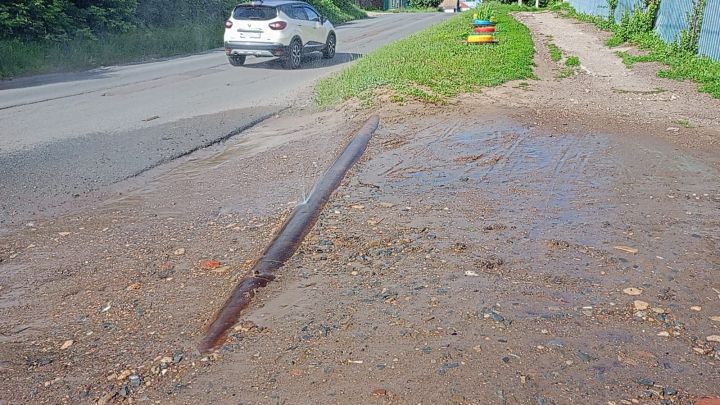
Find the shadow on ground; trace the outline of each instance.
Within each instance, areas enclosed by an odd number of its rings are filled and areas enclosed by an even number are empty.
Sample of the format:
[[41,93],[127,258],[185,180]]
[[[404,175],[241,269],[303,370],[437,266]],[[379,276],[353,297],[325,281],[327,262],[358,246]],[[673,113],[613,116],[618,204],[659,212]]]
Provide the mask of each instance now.
[[[303,56],[302,63],[299,69],[308,69],[321,68],[333,66],[352,62],[362,57],[362,54],[352,53],[336,53],[335,57],[331,59],[323,59],[320,52],[318,52]],[[253,63],[244,65],[243,68],[266,69],[272,69],[285,70],[285,69],[280,58],[274,58],[258,63]]]

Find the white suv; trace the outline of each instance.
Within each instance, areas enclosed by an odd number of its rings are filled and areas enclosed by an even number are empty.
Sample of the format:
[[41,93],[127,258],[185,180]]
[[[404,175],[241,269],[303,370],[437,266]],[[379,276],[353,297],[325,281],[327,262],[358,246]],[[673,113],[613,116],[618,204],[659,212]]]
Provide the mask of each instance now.
[[337,40],[333,25],[310,5],[302,1],[272,0],[263,1],[259,0],[251,3],[241,4],[235,7],[230,18],[225,23],[224,46],[230,63],[234,66],[242,66],[248,55],[259,57],[281,57],[285,68],[298,69],[303,54],[316,51],[322,52],[324,58],[334,58]]

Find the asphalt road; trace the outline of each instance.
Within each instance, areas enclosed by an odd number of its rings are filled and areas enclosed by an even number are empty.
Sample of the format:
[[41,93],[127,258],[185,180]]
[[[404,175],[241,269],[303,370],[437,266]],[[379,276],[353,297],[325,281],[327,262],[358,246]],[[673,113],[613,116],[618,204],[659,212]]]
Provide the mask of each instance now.
[[221,50],[193,56],[142,64],[101,68],[79,73],[47,75],[0,82],[0,225],[20,223],[78,196],[131,177],[148,169],[223,139],[240,129],[288,107],[310,103],[310,87],[317,79],[339,70],[370,51],[447,18],[446,13],[428,14],[386,14],[346,24],[337,28],[338,46],[336,57],[330,61],[321,59],[320,54],[307,56],[300,70],[284,71],[276,59],[249,59],[244,67],[232,67]]

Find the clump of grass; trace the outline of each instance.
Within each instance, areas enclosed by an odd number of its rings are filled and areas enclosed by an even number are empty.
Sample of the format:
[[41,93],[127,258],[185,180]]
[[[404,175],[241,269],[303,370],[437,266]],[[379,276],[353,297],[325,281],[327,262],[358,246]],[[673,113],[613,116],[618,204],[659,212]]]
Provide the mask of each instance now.
[[509,14],[516,7],[498,4],[493,6],[498,28],[497,37],[499,43],[492,45],[468,45],[463,42],[469,32],[473,12],[463,13],[405,39],[386,46],[361,58],[357,63],[338,74],[319,82],[315,89],[315,100],[319,106],[327,107],[352,98],[357,98],[367,103],[372,103],[381,90],[397,96],[433,103],[442,103],[449,97],[465,92],[473,92],[483,87],[498,85],[511,80],[533,78],[532,63],[534,49],[530,31]]
[[678,120],[673,120],[672,123],[679,125],[685,128],[692,128],[692,127],[691,123],[687,120],[683,119],[676,119]]
[[570,56],[566,59],[565,64],[565,66],[572,67],[579,67],[580,65],[580,61],[579,57],[575,56]]
[[555,62],[559,62],[562,58],[562,52],[558,46],[551,42],[548,42],[547,44],[550,56],[552,61]]
[[576,68],[574,67],[567,67],[567,66],[557,73],[555,77],[558,79],[563,79],[571,76],[575,74],[576,72]]

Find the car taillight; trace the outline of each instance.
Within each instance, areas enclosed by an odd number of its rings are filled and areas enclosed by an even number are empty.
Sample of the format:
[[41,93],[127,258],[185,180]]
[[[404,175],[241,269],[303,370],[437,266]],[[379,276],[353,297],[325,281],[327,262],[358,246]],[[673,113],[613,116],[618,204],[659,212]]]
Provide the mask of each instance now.
[[287,27],[287,23],[284,21],[277,21],[269,24],[269,27],[274,30],[282,30]]
[[226,29],[228,29],[232,28],[233,24],[231,20],[226,20],[225,24],[224,24]]

